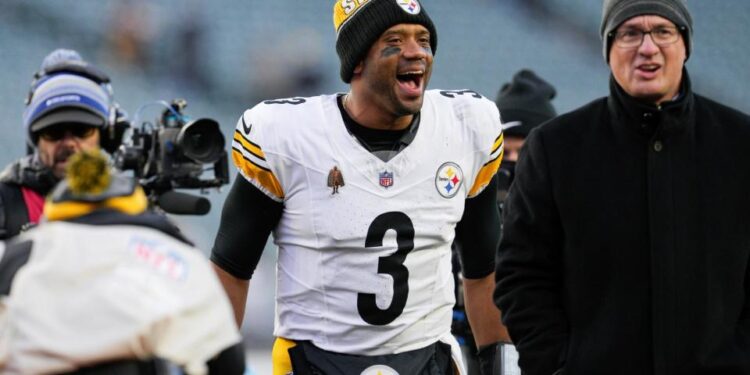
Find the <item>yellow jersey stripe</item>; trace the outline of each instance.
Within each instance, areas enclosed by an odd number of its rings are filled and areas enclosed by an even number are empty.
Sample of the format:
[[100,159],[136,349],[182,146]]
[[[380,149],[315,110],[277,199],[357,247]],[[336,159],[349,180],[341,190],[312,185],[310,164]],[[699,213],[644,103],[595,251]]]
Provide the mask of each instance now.
[[245,138],[239,131],[235,129],[234,140],[241,144],[243,148],[247,151],[260,159],[265,160],[265,156],[263,152],[259,146],[251,141]]
[[232,150],[232,158],[237,168],[241,170],[244,176],[257,182],[266,192],[271,194],[280,199],[284,199],[284,193],[280,183],[274,174],[270,170],[255,163],[244,155],[241,151],[233,147]]
[[484,165],[480,170],[475,180],[474,184],[470,190],[468,196],[473,197],[483,190],[485,186],[487,186],[497,171],[500,165],[504,151],[501,150],[500,154],[495,158]]
[[493,146],[492,150],[490,154],[494,154],[498,149],[499,148],[503,145],[504,141],[504,135],[501,131],[501,133],[496,139],[493,145]]
[[[267,172],[272,173],[272,172],[269,168],[264,165],[259,164],[258,162],[253,160],[245,155],[244,150],[239,148],[235,146],[232,147],[233,152],[235,152],[239,154],[242,158],[242,163],[251,163],[254,168],[257,168]],[[235,165],[239,168],[241,167],[238,163],[237,165],[237,160],[233,159],[235,161]]]
[[287,375],[292,373],[292,365],[290,356],[288,350],[296,346],[296,342],[279,337],[274,342],[272,353],[272,371],[273,375]]

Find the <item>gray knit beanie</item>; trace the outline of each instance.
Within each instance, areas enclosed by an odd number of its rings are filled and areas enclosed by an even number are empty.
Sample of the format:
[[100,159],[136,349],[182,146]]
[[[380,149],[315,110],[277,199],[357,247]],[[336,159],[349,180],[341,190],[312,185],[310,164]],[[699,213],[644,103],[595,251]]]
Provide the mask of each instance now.
[[657,15],[665,18],[671,21],[679,27],[683,28],[682,33],[686,49],[686,57],[689,57],[692,50],[692,39],[693,23],[692,18],[687,7],[686,0],[604,0],[603,5],[602,20],[600,32],[603,42],[603,53],[605,61],[609,62],[609,53],[613,38],[610,35],[619,25],[631,18],[642,15]]
[[334,27],[337,33],[336,48],[341,64],[340,76],[344,82],[350,83],[354,69],[365,56],[370,48],[383,32],[397,24],[422,24],[430,33],[430,46],[434,55],[437,45],[437,34],[434,24],[427,13],[418,0],[337,0],[334,6],[333,13]]

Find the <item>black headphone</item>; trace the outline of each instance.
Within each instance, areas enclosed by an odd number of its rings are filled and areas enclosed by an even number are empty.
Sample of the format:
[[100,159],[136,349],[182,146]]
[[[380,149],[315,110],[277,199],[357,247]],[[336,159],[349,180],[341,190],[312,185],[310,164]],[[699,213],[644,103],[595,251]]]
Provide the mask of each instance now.
[[108,96],[107,118],[103,127],[100,132],[100,147],[109,153],[113,153],[120,146],[125,131],[130,125],[125,112],[120,109],[119,105],[114,99],[109,76],[97,68],[83,61],[77,60],[69,60],[48,66],[35,73],[27,96],[25,102],[27,106],[31,103],[34,94],[38,87],[48,79],[55,75],[63,73],[72,74],[86,78],[101,86]]

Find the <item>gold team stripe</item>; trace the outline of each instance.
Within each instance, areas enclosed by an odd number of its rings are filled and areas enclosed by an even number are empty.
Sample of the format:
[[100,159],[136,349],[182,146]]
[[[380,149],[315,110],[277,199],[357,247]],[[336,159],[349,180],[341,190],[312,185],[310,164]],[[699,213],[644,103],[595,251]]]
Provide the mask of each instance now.
[[258,183],[269,193],[280,199],[284,199],[284,194],[281,185],[273,173],[268,169],[258,165],[248,158],[244,156],[242,152],[236,148],[233,147],[232,152],[232,158],[237,168],[241,170],[246,177],[254,180]]
[[502,132],[496,139],[494,143],[493,148],[491,152],[491,154],[494,154],[502,145],[503,147],[504,139],[504,135]]
[[296,346],[296,342],[279,337],[274,342],[272,353],[272,369],[273,375],[287,375],[292,373],[292,365],[288,350],[291,348]]
[[232,158],[234,163],[242,172],[244,176],[257,182],[266,192],[271,194],[279,199],[283,199],[284,193],[280,183],[271,170],[270,170],[265,162],[265,155],[259,146],[246,139],[237,131],[235,131],[234,138],[234,143],[232,149]]
[[501,163],[504,152],[503,145],[504,138],[502,132],[496,139],[493,145],[491,155],[495,154],[499,150],[499,154],[493,159],[484,164],[480,170],[475,180],[474,184],[470,190],[468,196],[473,197],[477,195],[486,186],[487,186],[497,171]]
[[244,149],[258,158],[265,161],[265,156],[260,147],[254,143],[246,139],[239,131],[240,130],[235,130],[234,136],[234,140],[241,144]]

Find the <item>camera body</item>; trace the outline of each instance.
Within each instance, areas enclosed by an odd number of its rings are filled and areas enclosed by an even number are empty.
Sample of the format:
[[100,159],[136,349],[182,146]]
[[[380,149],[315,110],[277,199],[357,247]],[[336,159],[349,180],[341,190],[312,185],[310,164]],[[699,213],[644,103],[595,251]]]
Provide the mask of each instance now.
[[[204,118],[191,120],[182,114],[187,102],[183,99],[174,99],[154,123],[144,122],[131,128],[131,134],[114,154],[115,166],[121,170],[132,170],[147,193],[152,204],[161,208],[166,212],[180,214],[206,214],[210,208],[210,203],[205,199],[174,191],[174,189],[202,189],[218,187],[229,183],[228,168],[228,157],[225,149],[225,141],[218,123],[214,119]],[[213,169],[213,178],[203,178],[204,171]]]

